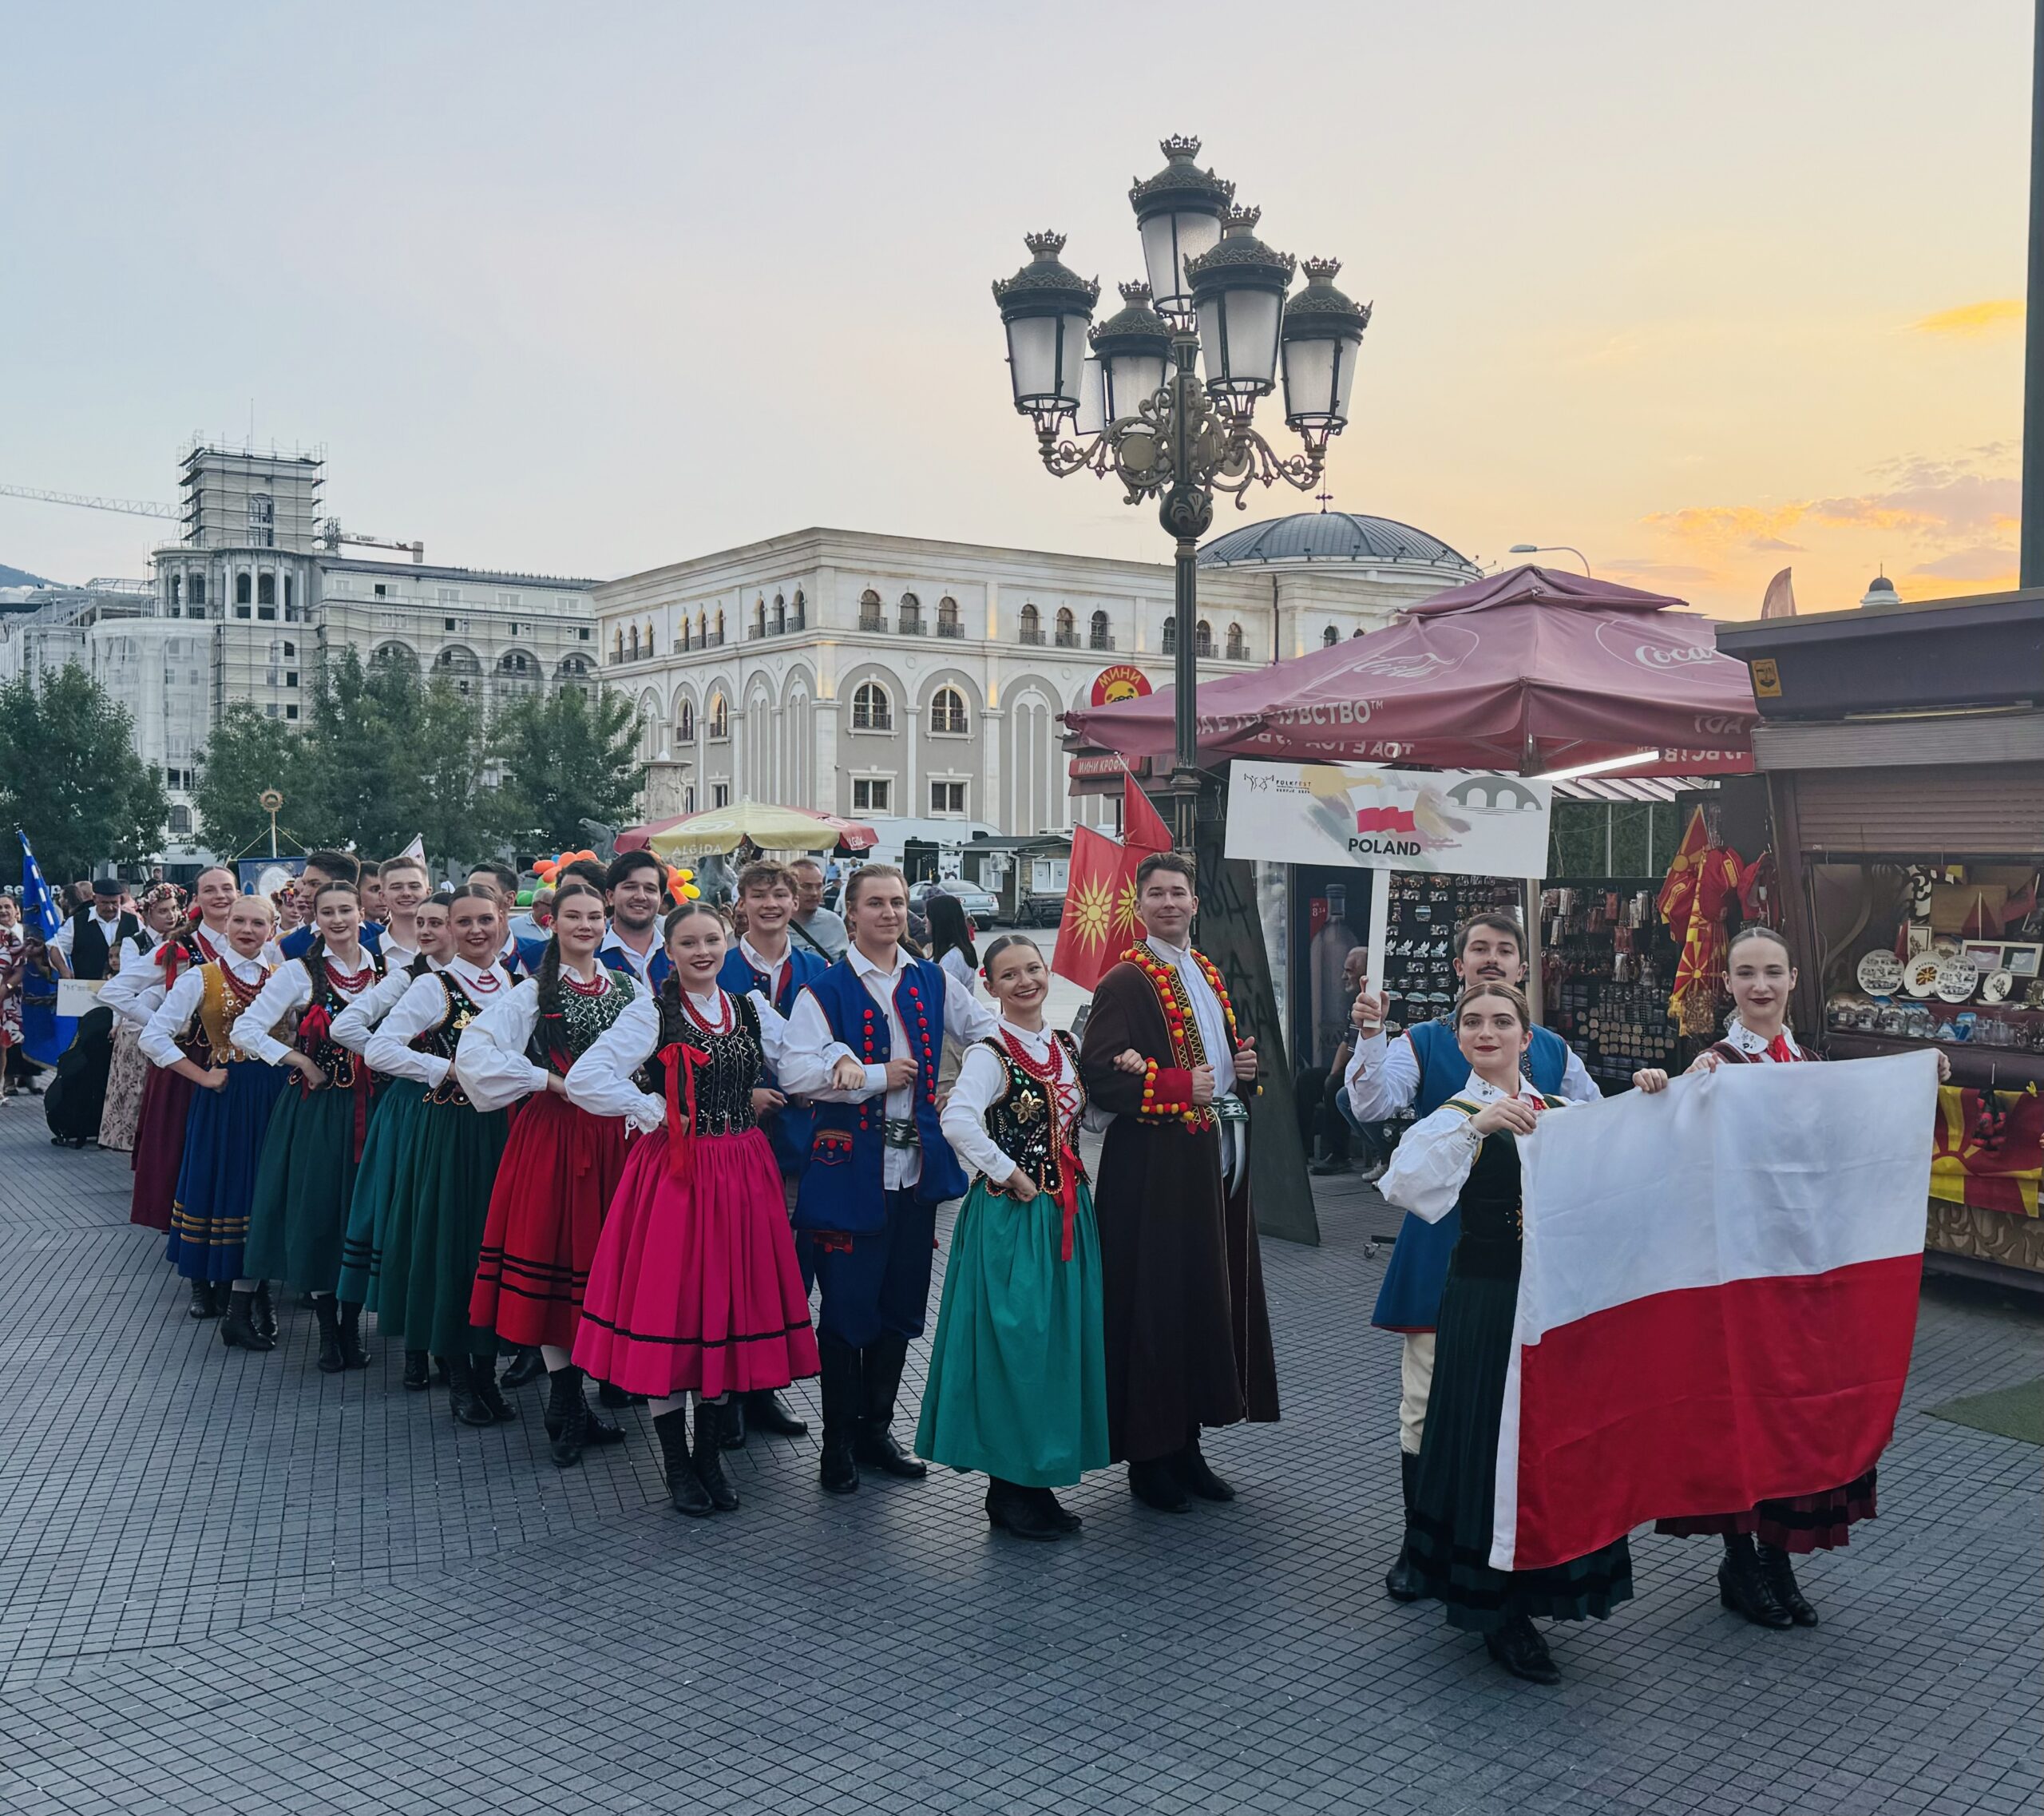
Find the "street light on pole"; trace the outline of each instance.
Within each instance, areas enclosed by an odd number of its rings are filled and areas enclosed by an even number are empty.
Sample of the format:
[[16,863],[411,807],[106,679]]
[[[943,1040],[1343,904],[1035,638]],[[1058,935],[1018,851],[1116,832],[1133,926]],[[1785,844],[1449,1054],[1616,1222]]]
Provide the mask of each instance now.
[[[1164,140],[1165,169],[1131,189],[1148,281],[1121,285],[1123,309],[1097,327],[1091,326],[1099,284],[1079,278],[1058,260],[1065,240],[1052,233],[1025,236],[1032,262],[993,287],[1006,332],[1016,409],[1033,420],[1044,466],[1059,478],[1086,470],[1121,482],[1129,504],[1158,498],[1161,524],[1175,539],[1175,758],[1171,780],[1179,844],[1191,847],[1198,793],[1196,559],[1198,541],[1210,525],[1215,492],[1231,493],[1242,509],[1252,482],[1310,490],[1323,474],[1327,442],[1347,426],[1357,356],[1371,312],[1334,289],[1335,262],[1308,260],[1306,288],[1288,299],[1295,262],[1256,239],[1258,211],[1233,207],[1234,185],[1197,167],[1198,139]],[[1251,423],[1255,405],[1283,382],[1287,424],[1301,437],[1302,452],[1281,456]]]
[[1563,552],[1571,553],[1583,563],[1586,576],[1593,577],[1590,565],[1581,551],[1571,545],[1539,545],[1522,543],[1511,545],[1509,552],[1515,554],[1530,554],[1547,552]]

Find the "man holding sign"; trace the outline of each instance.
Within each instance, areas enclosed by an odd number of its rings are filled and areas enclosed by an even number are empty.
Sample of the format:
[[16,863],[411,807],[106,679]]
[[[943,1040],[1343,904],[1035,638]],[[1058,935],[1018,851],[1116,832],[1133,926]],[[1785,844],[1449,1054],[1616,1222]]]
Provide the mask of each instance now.
[[[1373,1313],[1373,1324],[1403,1334],[1400,1425],[1401,1487],[1409,1519],[1433,1370],[1436,1329],[1451,1255],[1460,1233],[1459,1213],[1453,1210],[1432,1223],[1408,1212],[1401,1226]],[[1384,1032],[1387,998],[1366,989],[1358,995],[1351,1013],[1358,1038],[1346,1080],[1350,1104],[1358,1122],[1380,1121],[1408,1111],[1424,1119],[1453,1099],[1468,1081],[1470,1069],[1448,1017],[1414,1025],[1393,1041]],[[1456,930],[1454,966],[1460,986],[1491,982],[1521,987],[1527,975],[1524,935],[1518,922],[1502,913],[1476,915]],[[1537,1091],[1571,1102],[1595,1102],[1602,1095],[1578,1057],[1550,1029],[1535,1026],[1522,1063],[1523,1074]],[[1423,1591],[1405,1544],[1384,1579],[1387,1593],[1402,1602],[1417,1599]]]

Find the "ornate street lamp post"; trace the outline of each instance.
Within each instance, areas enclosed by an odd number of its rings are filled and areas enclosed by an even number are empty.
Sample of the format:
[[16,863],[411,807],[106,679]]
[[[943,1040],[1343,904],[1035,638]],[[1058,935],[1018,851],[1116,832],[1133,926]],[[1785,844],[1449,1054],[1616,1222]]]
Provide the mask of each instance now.
[[[1131,190],[1148,280],[1119,287],[1125,307],[1098,327],[1090,325],[1099,289],[1059,261],[1065,240],[1053,233],[1024,236],[1032,262],[992,288],[1006,331],[1016,408],[1032,419],[1045,468],[1060,478],[1086,470],[1119,480],[1131,505],[1157,497],[1162,525],[1175,539],[1175,759],[1171,781],[1180,845],[1191,847],[1197,797],[1197,546],[1210,525],[1215,492],[1232,494],[1240,510],[1252,482],[1310,490],[1322,475],[1327,441],[1347,425],[1357,357],[1370,313],[1334,289],[1335,262],[1307,261],[1307,287],[1288,299],[1295,262],[1257,239],[1258,210],[1233,207],[1234,185],[1197,168],[1198,139],[1166,139],[1167,168]],[[1281,456],[1252,424],[1254,406],[1283,381],[1287,424],[1301,436],[1302,452]]]

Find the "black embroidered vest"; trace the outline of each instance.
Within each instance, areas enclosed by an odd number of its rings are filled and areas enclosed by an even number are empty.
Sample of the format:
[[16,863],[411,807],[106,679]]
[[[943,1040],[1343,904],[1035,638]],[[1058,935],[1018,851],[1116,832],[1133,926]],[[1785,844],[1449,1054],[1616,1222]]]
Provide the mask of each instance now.
[[560,983],[557,1015],[538,1017],[525,1056],[530,1062],[563,1077],[576,1060],[613,1024],[635,997],[638,987],[628,973],[605,968],[599,973],[608,986],[599,993],[586,993],[574,988],[572,980],[564,977]]
[[[662,1057],[670,1045],[683,1045],[708,1056],[707,1062],[694,1066],[695,1133],[703,1136],[735,1133],[758,1126],[751,1094],[763,1081],[765,1063],[758,1013],[747,996],[731,997],[735,1013],[733,1031],[724,1034],[707,1033],[683,1007],[679,997],[664,987],[656,997],[661,1029],[655,1053],[640,1070],[646,1090],[665,1100],[666,1074]],[[685,1114],[687,1099],[685,1090],[678,1090],[677,1099]]]
[[[1051,1085],[1029,1073],[1016,1060],[1003,1041],[996,1036],[980,1043],[1001,1061],[1007,1076],[1004,1094],[988,1108],[984,1120],[988,1136],[1046,1192],[1056,1195],[1062,1188],[1063,1150],[1068,1143],[1075,1158],[1078,1151],[1076,1117],[1061,1129]],[[1081,1116],[1084,1108],[1084,1088],[1079,1075],[1077,1049],[1069,1034],[1054,1030],[1053,1037],[1063,1052],[1068,1080],[1078,1093]],[[1078,1164],[1078,1179],[1087,1180],[1083,1161]]]
[[[443,989],[446,1005],[441,1023],[414,1037],[410,1044],[414,1050],[452,1061],[461,1033],[481,1012],[480,1007],[461,987],[451,969],[434,973]],[[426,1094],[427,1103],[466,1107],[469,1103],[451,1066],[442,1081]]]

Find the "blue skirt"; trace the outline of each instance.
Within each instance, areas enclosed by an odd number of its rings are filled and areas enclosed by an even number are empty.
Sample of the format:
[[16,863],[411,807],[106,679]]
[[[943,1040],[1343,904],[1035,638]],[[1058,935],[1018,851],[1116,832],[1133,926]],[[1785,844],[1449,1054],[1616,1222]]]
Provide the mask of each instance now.
[[219,1089],[196,1088],[192,1094],[166,1251],[168,1261],[188,1279],[224,1282],[240,1277],[259,1160],[273,1108],[284,1082],[283,1073],[258,1061],[230,1061],[225,1085]]

